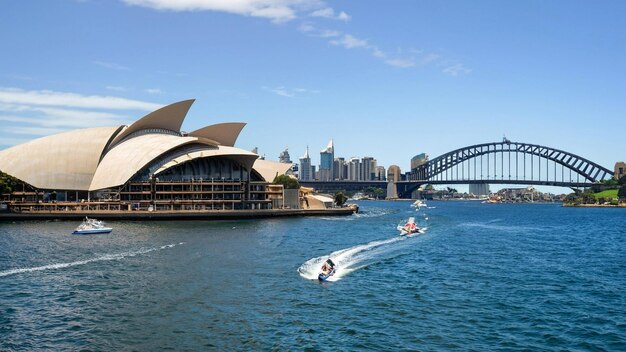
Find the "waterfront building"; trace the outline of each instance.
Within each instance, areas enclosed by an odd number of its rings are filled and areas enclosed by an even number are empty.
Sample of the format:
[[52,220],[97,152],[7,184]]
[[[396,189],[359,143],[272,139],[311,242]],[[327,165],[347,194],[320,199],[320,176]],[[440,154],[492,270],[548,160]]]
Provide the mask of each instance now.
[[331,181],[333,178],[334,151],[333,140],[331,139],[328,144],[327,147],[320,152],[319,180],[322,181]]
[[390,182],[396,182],[400,181],[401,177],[401,170],[399,166],[395,165],[391,165],[388,169],[387,174],[387,180]]
[[348,174],[347,176],[349,181],[358,181],[362,180],[361,175],[362,175],[361,168],[361,162],[359,158],[353,157],[349,160],[348,167]]
[[279,162],[291,164],[292,162],[288,151],[288,147],[286,147],[285,150],[280,153],[279,158]]
[[299,159],[300,163],[299,172],[299,179],[304,181],[313,180],[314,175],[314,171],[312,166],[311,163],[311,158],[310,160],[308,145],[306,148],[305,155],[300,158]]
[[333,179],[336,180],[344,180],[346,177],[346,163],[344,157],[334,158],[333,173]]
[[620,161],[615,164],[614,171],[614,178],[618,180],[625,176],[626,174],[626,163]]
[[256,154],[233,146],[246,123],[221,123],[204,127],[189,133],[181,132],[181,126],[194,100],[186,100],[163,107],[126,126],[98,127],[75,130],[41,138],[0,151],[0,171],[20,180],[20,186],[11,193],[6,193],[1,196],[15,211],[59,210],[60,205],[66,210],[174,210],[255,209],[270,208],[273,201],[283,191],[270,184],[276,175],[286,173],[291,165],[263,160]]
[[474,195],[477,196],[487,196],[490,194],[489,185],[487,184],[470,184],[469,187],[469,193]]

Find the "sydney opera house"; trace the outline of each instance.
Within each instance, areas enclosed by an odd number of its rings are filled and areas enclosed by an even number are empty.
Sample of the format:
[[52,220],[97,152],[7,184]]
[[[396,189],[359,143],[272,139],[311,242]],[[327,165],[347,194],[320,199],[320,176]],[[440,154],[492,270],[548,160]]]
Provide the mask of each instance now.
[[221,123],[204,127],[189,133],[181,132],[181,125],[194,100],[186,100],[163,107],[126,126],[86,128],[44,137],[0,151],[0,171],[17,179],[19,183],[11,192],[2,195],[4,204],[9,204],[13,211],[56,211],[60,210],[121,211],[137,210],[142,211],[270,209],[284,204],[282,186],[271,183],[277,175],[286,173],[291,165],[259,159],[258,155],[234,146],[245,123]]

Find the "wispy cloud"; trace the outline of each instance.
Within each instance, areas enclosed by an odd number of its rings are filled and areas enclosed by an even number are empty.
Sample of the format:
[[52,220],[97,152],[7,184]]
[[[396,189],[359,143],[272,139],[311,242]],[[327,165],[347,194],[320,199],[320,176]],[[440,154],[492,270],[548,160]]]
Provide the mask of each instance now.
[[309,94],[315,94],[319,93],[319,90],[314,90],[303,88],[289,88],[282,86],[274,87],[270,87],[264,86],[261,88],[276,95],[283,97],[292,98],[300,95]]
[[0,123],[3,127],[0,131],[0,146],[9,146],[26,141],[13,136],[22,135],[39,136],[53,134],[72,129],[103,126],[117,126],[126,124],[136,118],[134,111],[151,111],[160,107],[160,104],[109,96],[87,96],[73,93],[44,90],[38,91],[29,91],[16,88],[0,88]]
[[106,86],[105,88],[108,90],[119,92],[124,92],[128,91],[128,88],[121,86]]
[[121,0],[129,5],[146,7],[162,11],[214,11],[223,12],[246,16],[265,18],[275,22],[286,22],[297,18],[299,14],[303,13],[316,12],[319,10],[332,11],[332,16],[331,18],[346,21],[350,19],[349,15],[342,11],[335,15],[333,9],[328,7],[323,0]]
[[145,90],[147,93],[152,94],[162,94],[162,93],[161,89],[157,88],[149,88]]
[[393,66],[401,68],[407,68],[414,67],[415,63],[414,59],[410,58],[396,58],[392,59],[388,59],[384,61],[391,66]]
[[130,70],[129,68],[120,64],[110,62],[100,61],[92,61],[92,63],[105,68],[115,70],[119,70],[126,71]]
[[339,12],[339,14],[335,14],[335,10],[329,7],[324,8],[320,9],[313,11],[310,15],[310,16],[315,17],[320,17],[329,19],[333,19],[343,21],[349,21],[352,17],[343,11]]
[[360,39],[353,36],[349,34],[344,34],[341,38],[332,40],[330,42],[331,44],[345,47],[346,49],[361,48],[369,48],[371,47],[366,40]]
[[120,109],[152,111],[163,105],[153,103],[117,97],[93,95],[89,96],[65,92],[59,92],[47,90],[35,90],[28,91],[15,88],[0,88],[0,103],[33,105],[46,106],[59,106],[79,108],[106,109]]
[[457,76],[461,74],[467,74],[471,73],[471,69],[466,68],[463,64],[454,64],[443,69],[442,72],[450,76]]

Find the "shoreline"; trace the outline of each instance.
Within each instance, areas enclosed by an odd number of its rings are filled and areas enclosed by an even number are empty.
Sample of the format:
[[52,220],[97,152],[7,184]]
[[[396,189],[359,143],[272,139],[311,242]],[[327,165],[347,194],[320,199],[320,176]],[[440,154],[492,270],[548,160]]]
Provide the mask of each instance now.
[[616,205],[593,204],[565,204],[564,202],[563,207],[587,207],[594,208],[592,207],[602,208],[626,208],[626,203],[624,203]]
[[253,210],[233,210],[189,211],[115,211],[77,211],[69,212],[61,211],[39,212],[7,213],[0,213],[0,221],[58,220],[81,220],[86,217],[92,217],[100,219],[113,220],[225,220],[250,219],[285,217],[322,216],[347,216],[358,213],[359,209],[358,205],[353,207],[321,209],[281,209],[265,210],[261,209]]

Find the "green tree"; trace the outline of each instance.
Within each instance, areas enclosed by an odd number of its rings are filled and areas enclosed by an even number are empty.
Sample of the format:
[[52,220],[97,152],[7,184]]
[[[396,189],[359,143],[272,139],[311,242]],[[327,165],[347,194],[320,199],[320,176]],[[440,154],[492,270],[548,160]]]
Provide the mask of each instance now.
[[622,185],[618,191],[618,198],[622,200],[625,200],[626,198],[626,185]]
[[337,206],[342,206],[344,205],[348,198],[341,192],[337,192],[334,196],[334,201]]
[[285,189],[299,189],[300,187],[298,180],[292,177],[285,175],[277,175],[273,181],[274,184],[281,184],[283,185]]
[[0,171],[0,194],[5,193],[9,193],[13,191],[18,185],[20,181],[14,177]]

